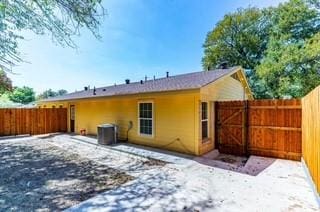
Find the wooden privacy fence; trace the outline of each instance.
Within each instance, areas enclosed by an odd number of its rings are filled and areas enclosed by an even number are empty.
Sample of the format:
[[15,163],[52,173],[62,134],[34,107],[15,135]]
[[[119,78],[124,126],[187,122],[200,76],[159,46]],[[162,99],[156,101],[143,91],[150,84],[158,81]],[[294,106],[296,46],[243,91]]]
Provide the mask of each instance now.
[[216,102],[215,106],[216,112],[216,144],[220,152],[242,155],[249,154],[274,157],[287,159],[300,160],[302,151],[301,142],[301,104],[300,100],[254,100],[250,101],[238,101]]
[[310,174],[317,188],[318,193],[320,193],[320,86],[319,86],[302,99],[302,142],[302,153],[304,161],[308,168]]
[[7,108],[5,109],[0,109],[0,136],[20,135],[24,134],[28,134],[33,135],[50,133],[59,132],[67,132],[67,108],[31,108],[33,109],[25,108]]

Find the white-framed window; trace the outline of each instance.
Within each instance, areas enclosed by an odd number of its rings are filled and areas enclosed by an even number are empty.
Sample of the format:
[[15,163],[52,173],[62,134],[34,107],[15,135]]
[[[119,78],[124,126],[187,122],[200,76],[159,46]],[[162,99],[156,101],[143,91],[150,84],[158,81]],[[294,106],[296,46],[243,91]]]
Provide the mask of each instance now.
[[208,103],[206,102],[201,102],[201,135],[202,139],[205,139],[209,137],[209,130],[208,113]]
[[149,101],[144,101],[142,102],[138,102],[138,134],[140,135],[149,136],[153,137],[154,133],[154,129],[153,110],[153,102]]

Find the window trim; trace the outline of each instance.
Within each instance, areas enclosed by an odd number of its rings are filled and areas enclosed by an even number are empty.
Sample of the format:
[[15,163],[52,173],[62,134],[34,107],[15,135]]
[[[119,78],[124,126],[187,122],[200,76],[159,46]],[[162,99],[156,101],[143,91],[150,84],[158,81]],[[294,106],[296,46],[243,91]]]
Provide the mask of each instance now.
[[[201,126],[200,124],[201,128],[201,137],[202,141],[206,141],[210,138],[209,129],[210,131],[209,122],[209,103],[205,101],[201,101],[200,106],[200,112],[201,112],[200,116],[201,116],[200,120]],[[204,138],[202,134],[202,124],[203,122],[207,122],[207,137]],[[203,113],[202,107],[202,103],[206,103],[207,107],[206,108],[207,115],[206,119],[202,119],[202,111]]]
[[[155,130],[154,123],[154,101],[150,100],[140,100],[142,101],[138,101],[137,106],[137,114],[138,130],[138,135],[142,137],[154,138],[155,134],[154,128]],[[151,103],[152,105],[152,118],[148,120],[152,120],[151,121],[152,125],[152,134],[145,134],[140,132],[140,119],[148,119],[149,118],[144,118],[140,118],[140,104],[143,103]]]

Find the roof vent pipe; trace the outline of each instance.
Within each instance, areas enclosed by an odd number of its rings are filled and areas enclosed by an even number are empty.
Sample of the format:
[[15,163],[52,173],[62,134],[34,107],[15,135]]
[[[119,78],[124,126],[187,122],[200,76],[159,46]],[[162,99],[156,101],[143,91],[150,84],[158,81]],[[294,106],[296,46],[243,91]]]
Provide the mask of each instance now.
[[125,82],[126,84],[130,84],[130,79],[126,79]]
[[167,70],[166,75],[167,79],[169,76],[169,72]]

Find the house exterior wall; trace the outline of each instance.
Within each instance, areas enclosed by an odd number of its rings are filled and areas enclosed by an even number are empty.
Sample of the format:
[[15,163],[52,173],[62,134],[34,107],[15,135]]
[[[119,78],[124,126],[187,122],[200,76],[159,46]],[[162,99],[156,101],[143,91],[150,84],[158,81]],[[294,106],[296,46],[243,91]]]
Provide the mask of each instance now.
[[[203,141],[201,135],[202,130],[200,124],[199,126],[200,130],[198,131],[199,133],[198,138],[199,136],[199,151],[198,149],[199,154],[204,154],[214,149],[215,139],[215,134],[214,130],[215,126],[214,113],[215,115],[214,106],[214,101],[220,101],[241,100],[248,99],[248,96],[244,89],[244,85],[239,81],[230,76],[227,76],[213,83],[207,85],[200,89],[200,102],[208,102],[209,109],[208,113],[209,117],[209,138]],[[201,117],[201,110],[199,106],[199,117]]]
[[[113,123],[119,125],[119,139],[126,139],[129,121],[132,121],[133,126],[128,135],[129,142],[138,144],[166,149],[195,155],[199,154],[198,139],[199,123],[198,110],[199,108],[197,104],[199,102],[200,94],[199,89],[194,90],[175,92],[167,92],[148,94],[132,95],[112,97],[107,97],[99,99],[94,99],[80,100],[69,102],[55,102],[41,103],[40,106],[53,107],[51,106],[61,104],[65,106],[75,105],[75,130],[78,134],[82,128],[86,129],[88,134],[97,134],[97,125],[107,123]],[[149,101],[153,102],[154,112],[154,137],[139,135],[138,130],[138,103],[142,101]]]
[[[127,139],[127,132],[130,120],[134,124],[128,135],[128,142],[149,146],[171,150],[190,154],[201,155],[206,153],[214,149],[215,136],[214,101],[240,100],[252,98],[250,91],[247,86],[244,74],[240,71],[234,73],[238,77],[226,76],[199,89],[183,91],[167,92],[107,97],[71,101],[45,102],[39,103],[39,107],[66,107],[75,106],[75,132],[79,133],[81,129],[85,129],[88,134],[97,134],[97,125],[105,123],[113,123],[119,125],[119,139]],[[141,101],[149,101],[153,102],[154,112],[154,137],[142,136],[138,134],[138,103]],[[208,102],[208,138],[203,140],[201,135],[202,131],[201,126],[201,102]],[[68,129],[70,132],[70,123],[68,119]],[[70,117],[70,110],[68,110],[68,117]]]
[[248,97],[241,82],[229,76],[226,77],[221,79],[214,83],[211,83],[201,89],[201,100],[210,101],[221,101],[240,100],[244,100],[248,98]]

